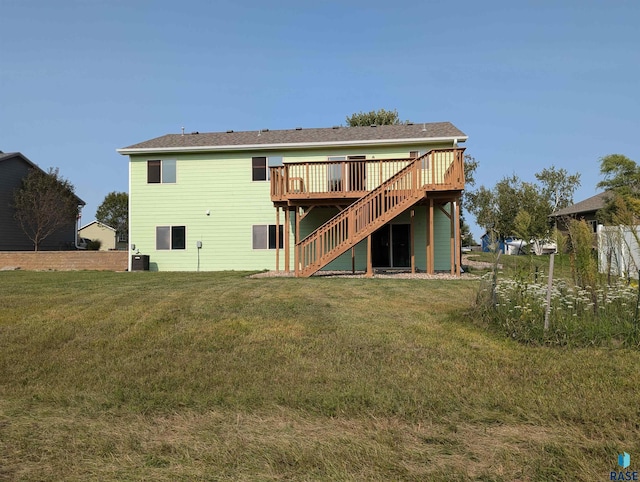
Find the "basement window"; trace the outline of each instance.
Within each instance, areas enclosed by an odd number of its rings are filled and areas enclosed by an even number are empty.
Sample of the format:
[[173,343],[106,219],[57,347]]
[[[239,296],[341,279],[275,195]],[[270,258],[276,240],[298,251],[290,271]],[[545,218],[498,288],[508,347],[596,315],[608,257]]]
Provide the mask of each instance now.
[[[276,249],[276,225],[254,225],[252,228],[252,237],[253,249]],[[278,246],[281,250],[284,246],[283,239],[284,239],[283,232],[284,230],[282,225],[280,225],[278,235]]]
[[186,226],[158,226],[156,229],[156,250],[181,250],[186,249]]

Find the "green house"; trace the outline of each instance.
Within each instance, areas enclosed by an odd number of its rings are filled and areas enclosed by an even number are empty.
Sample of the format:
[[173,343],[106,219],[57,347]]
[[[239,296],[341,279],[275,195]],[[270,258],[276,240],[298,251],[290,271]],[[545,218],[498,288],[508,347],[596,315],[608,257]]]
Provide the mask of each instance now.
[[176,271],[253,270],[278,270],[308,276],[320,270],[356,270],[371,273],[377,268],[460,274],[459,200],[464,186],[464,149],[458,146],[468,137],[449,122],[396,125],[206,133],[170,134],[117,150],[120,154],[129,156],[129,238],[131,255],[148,255],[150,269]]

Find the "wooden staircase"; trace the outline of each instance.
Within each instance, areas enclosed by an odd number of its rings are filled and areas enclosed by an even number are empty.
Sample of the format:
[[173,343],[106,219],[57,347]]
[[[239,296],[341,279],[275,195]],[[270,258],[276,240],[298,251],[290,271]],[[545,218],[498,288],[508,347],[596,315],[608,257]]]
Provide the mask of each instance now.
[[427,196],[427,192],[444,189],[461,190],[464,186],[463,149],[443,149],[431,151],[417,158],[380,185],[356,201],[296,244],[296,262],[295,271],[297,277],[309,277],[391,220]]

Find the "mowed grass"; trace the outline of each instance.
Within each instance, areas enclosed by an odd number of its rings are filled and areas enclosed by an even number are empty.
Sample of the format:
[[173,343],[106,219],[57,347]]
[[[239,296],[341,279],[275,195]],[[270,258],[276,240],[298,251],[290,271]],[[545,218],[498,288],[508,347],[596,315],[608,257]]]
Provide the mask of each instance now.
[[570,349],[525,346],[488,332],[468,316],[478,289],[478,281],[359,279],[247,279],[245,273],[54,273],[0,272],[0,480],[594,480],[608,480],[622,451],[640,455],[640,354],[634,350]]

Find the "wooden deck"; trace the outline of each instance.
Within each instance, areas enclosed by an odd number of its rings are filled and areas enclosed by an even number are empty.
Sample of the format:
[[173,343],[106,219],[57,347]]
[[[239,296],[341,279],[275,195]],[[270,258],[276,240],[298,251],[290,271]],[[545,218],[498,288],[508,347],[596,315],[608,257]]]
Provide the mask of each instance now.
[[[368,159],[318,162],[288,163],[282,166],[270,168],[271,198],[275,205],[310,205],[341,202],[347,204],[365,196],[412,163],[416,159],[405,158],[401,159]],[[449,191],[462,190],[464,186],[463,149],[440,149],[431,151],[420,158],[420,164],[415,174],[416,187],[429,191]]]
[[[296,218],[296,244],[294,252],[294,269],[296,276],[308,277],[364,239],[368,239],[367,271],[371,274],[371,234],[403,212],[416,204],[427,201],[429,206],[428,258],[432,262],[427,271],[433,272],[433,218],[434,200],[444,197],[452,201],[451,219],[451,257],[452,274],[460,274],[459,253],[454,253],[455,237],[459,240],[459,198],[464,185],[463,148],[434,150],[414,159],[356,160],[298,163],[271,168],[271,197],[277,209],[283,206],[288,217],[290,206],[314,206],[328,203],[348,205],[345,209],[303,239],[299,241]],[[288,244],[285,244],[285,256],[288,261]]]

